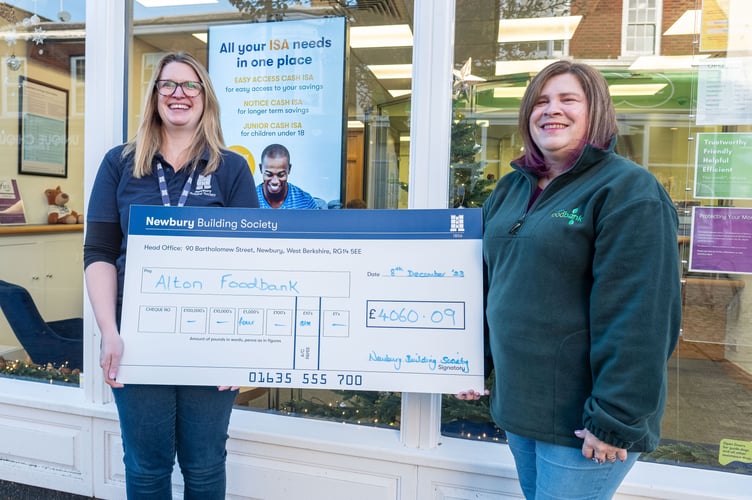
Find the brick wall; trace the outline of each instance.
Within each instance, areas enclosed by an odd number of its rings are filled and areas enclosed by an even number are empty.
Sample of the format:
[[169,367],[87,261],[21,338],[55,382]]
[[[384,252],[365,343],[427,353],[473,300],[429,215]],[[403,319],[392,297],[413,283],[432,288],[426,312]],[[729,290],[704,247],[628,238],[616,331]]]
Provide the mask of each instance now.
[[[615,59],[621,56],[621,47],[623,0],[589,0],[580,4],[579,8],[573,6],[573,15],[583,15],[582,20],[570,43],[570,53],[574,58],[593,59]],[[661,55],[685,55],[693,53],[693,43],[694,37],[690,35],[672,36],[661,36],[686,10],[695,8],[696,0],[663,0],[663,13],[662,24],[660,28],[661,38]]]
[[[661,41],[661,55],[688,55],[694,53],[693,46],[694,35],[676,35],[672,36],[662,36]],[[663,16],[661,34],[670,28],[681,15],[688,10],[695,9],[696,5],[695,0],[663,0]]]
[[573,15],[582,15],[583,17],[570,43],[570,53],[573,57],[581,59],[614,59],[620,56],[621,48],[622,0],[589,0],[585,2],[578,2],[582,4],[580,9],[573,8]]

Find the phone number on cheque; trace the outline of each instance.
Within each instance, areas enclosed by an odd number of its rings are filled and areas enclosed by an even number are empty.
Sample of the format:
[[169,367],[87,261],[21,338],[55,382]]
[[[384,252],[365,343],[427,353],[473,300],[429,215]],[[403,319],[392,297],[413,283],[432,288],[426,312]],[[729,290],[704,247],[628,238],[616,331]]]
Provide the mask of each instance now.
[[248,382],[252,384],[301,385],[315,385],[320,386],[329,385],[349,387],[354,386],[359,386],[363,384],[363,374],[336,374],[316,372],[263,371],[249,371]]

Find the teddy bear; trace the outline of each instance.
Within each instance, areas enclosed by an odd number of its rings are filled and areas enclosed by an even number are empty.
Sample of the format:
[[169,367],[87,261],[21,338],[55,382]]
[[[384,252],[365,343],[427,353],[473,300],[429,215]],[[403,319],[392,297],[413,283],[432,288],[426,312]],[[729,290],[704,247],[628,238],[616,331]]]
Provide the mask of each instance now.
[[44,192],[48,205],[48,224],[80,224],[84,222],[84,216],[66,206],[69,200],[69,195],[61,190],[60,185],[53,189],[51,188],[45,190]]

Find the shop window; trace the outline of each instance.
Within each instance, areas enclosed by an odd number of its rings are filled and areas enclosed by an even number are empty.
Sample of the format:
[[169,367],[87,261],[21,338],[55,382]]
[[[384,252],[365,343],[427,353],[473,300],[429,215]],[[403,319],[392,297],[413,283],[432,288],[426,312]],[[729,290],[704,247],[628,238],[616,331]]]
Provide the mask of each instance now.
[[[718,265],[718,270],[693,269],[689,262],[693,252],[692,229],[696,209],[729,210],[743,218],[752,203],[746,189],[746,173],[731,182],[703,186],[716,166],[734,163],[736,171],[747,168],[734,146],[723,148],[698,147],[697,142],[706,138],[745,142],[752,130],[752,117],[747,109],[730,103],[720,107],[714,100],[722,77],[728,90],[750,77],[744,77],[740,62],[730,58],[725,69],[703,74],[696,64],[669,68],[658,58],[653,68],[634,64],[634,58],[615,64],[620,48],[602,37],[597,58],[589,42],[597,28],[586,21],[604,13],[594,11],[597,2],[572,2],[572,9],[586,17],[571,34],[568,57],[597,66],[608,80],[619,123],[618,152],[650,170],[665,188],[677,207],[680,223],[677,249],[682,260],[683,312],[682,336],[669,364],[669,388],[661,442],[656,452],[643,455],[640,460],[752,475],[748,458],[751,435],[747,421],[752,397],[752,333],[748,319],[752,305],[744,263],[750,252],[742,249],[738,260],[723,261],[723,248],[736,238],[746,240],[749,232],[719,225],[711,251],[719,259],[704,266]],[[536,59],[537,51],[516,54],[497,46],[498,61],[488,56],[488,48],[497,42],[489,25],[514,13],[486,8],[469,12],[467,3],[457,2],[455,70],[472,60],[472,79],[467,81],[468,96],[455,96],[450,163],[454,181],[449,194],[450,205],[479,206],[493,187],[493,181],[509,171],[509,161],[521,154],[522,144],[517,131],[517,115],[522,94],[531,76],[551,61]],[[625,2],[626,52],[633,54],[653,54],[658,49],[658,22],[663,16],[670,25],[683,12],[665,13],[661,1]],[[497,432],[483,402],[467,403],[444,399],[442,421],[454,420],[454,426],[442,426],[444,435],[456,437],[455,428],[464,425],[473,428],[458,435],[472,439],[488,439]],[[727,56],[723,51],[700,53],[690,36],[679,52],[688,60]],[[717,114],[696,119],[697,110],[714,105]],[[610,24],[608,17],[598,17],[600,26]],[[696,2],[689,1],[683,7],[692,10]]]
[[[0,167],[0,259],[4,264],[2,280],[29,294],[29,302],[15,309],[41,316],[41,325],[52,325],[57,332],[72,337],[54,345],[39,336],[27,335],[30,329],[16,326],[15,320],[0,313],[0,377],[47,384],[78,385],[83,368],[83,303],[82,224],[63,228],[48,225],[48,203],[43,192],[59,185],[69,196],[67,208],[83,213],[84,102],[83,97],[85,49],[84,36],[85,2],[78,2],[67,10],[62,9],[63,2],[32,2],[19,0],[0,3],[0,33],[4,42],[0,50],[0,153],[4,159]],[[33,157],[37,163],[22,162],[21,156],[26,159]]]
[[[284,1],[260,4],[230,0],[216,4],[186,7],[150,8],[134,2],[134,26],[131,50],[133,55],[129,70],[128,123],[128,138],[135,133],[141,111],[144,90],[154,66],[164,52],[185,49],[213,70],[206,36],[213,25],[252,23],[259,29],[266,21],[292,21],[320,17],[343,16],[347,19],[348,39],[345,88],[326,90],[341,93],[345,104],[345,117],[342,193],[339,203],[326,203],[325,209],[338,209],[351,200],[364,200],[368,208],[406,208],[408,168],[412,42],[412,0],[374,2]],[[241,389],[236,403],[238,410],[263,411],[399,429],[401,398],[400,392],[343,391],[260,387],[249,384]],[[292,159],[291,183],[303,177],[296,173],[323,171],[326,165],[317,164],[316,154]],[[256,170],[261,151],[248,146],[251,169]],[[226,81],[213,80],[215,89],[230,84]],[[243,46],[246,56],[261,47]],[[263,118],[246,121],[268,123],[274,120]],[[212,15],[208,31],[206,25],[206,14]],[[223,107],[222,113],[238,112]],[[338,133],[332,125],[327,133]],[[298,107],[311,106],[305,102]]]

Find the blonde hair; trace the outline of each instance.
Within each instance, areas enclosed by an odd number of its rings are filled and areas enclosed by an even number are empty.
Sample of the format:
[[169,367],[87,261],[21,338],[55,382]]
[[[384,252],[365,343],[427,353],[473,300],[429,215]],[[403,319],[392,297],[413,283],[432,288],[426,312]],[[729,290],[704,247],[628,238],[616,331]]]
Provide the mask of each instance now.
[[202,116],[194,135],[188,157],[193,159],[189,167],[190,172],[196,169],[204,151],[208,149],[209,155],[207,164],[202,173],[207,174],[216,171],[221,160],[221,151],[225,146],[219,116],[219,102],[210,80],[209,74],[202,64],[190,54],[180,51],[167,54],[161,58],[152,75],[146,93],[143,113],[135,137],[126,144],[122,156],[134,155],[133,177],[140,178],[151,174],[153,158],[160,149],[162,140],[162,121],[158,111],[159,94],[156,90],[156,83],[166,65],[176,62],[187,64],[194,70],[202,87],[204,98],[204,107]]
[[525,151],[516,161],[528,168],[535,171],[542,172],[546,171],[542,153],[533,140],[530,131],[530,117],[545,85],[551,78],[567,73],[575,76],[582,86],[588,106],[588,127],[585,139],[586,143],[601,149],[606,149],[609,145],[611,140],[618,132],[615,110],[610,95],[607,82],[597,69],[589,65],[565,60],[560,60],[547,66],[533,78],[524,94],[519,111],[518,124]]

